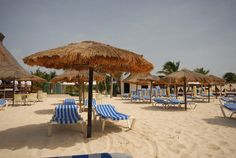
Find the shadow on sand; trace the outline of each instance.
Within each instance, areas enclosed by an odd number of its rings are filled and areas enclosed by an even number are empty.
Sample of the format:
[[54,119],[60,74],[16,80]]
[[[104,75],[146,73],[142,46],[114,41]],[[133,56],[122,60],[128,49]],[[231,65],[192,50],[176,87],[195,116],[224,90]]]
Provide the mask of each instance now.
[[147,110],[158,111],[173,112],[182,112],[186,110],[182,107],[172,106],[167,107],[161,106],[148,106],[146,107],[141,107],[142,109]]
[[73,146],[78,143],[86,143],[92,140],[96,140],[96,139],[111,133],[116,133],[121,132],[123,127],[119,126],[120,125],[108,126],[112,124],[108,123],[105,129],[105,132],[101,133],[101,126],[98,126],[99,123],[97,123],[93,127],[93,129],[92,138],[87,139],[86,136],[81,133],[79,129],[75,126],[73,126],[77,128],[71,128],[67,126],[55,126],[53,129],[53,133],[51,137],[47,137],[47,123],[43,123],[39,124],[34,124],[16,127],[17,128],[11,128],[1,131],[0,132],[0,149],[4,149],[15,150],[26,147],[31,148],[44,149],[42,148],[53,149],[60,147],[68,147]]
[[229,127],[236,128],[236,118],[231,118],[217,117],[213,117],[215,118],[202,119],[205,121],[209,124],[218,125]]
[[55,110],[51,109],[41,109],[43,110],[39,110],[35,111],[36,114],[45,115],[49,115],[53,114],[53,111]]

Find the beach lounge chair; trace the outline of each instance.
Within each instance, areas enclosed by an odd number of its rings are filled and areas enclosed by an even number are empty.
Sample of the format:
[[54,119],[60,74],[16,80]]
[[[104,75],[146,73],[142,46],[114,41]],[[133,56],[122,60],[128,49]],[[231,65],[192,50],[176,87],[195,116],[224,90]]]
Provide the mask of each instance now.
[[[123,120],[127,120],[127,122],[129,129],[132,129],[134,125],[135,121],[135,118],[132,117],[128,115],[121,113],[117,112],[114,106],[110,104],[100,104],[95,106],[97,107],[95,108],[96,112],[97,113],[99,117],[102,122],[102,130],[103,132],[105,127],[105,123],[107,120],[118,121]],[[130,122],[131,119],[131,124]]]
[[219,99],[220,103],[220,108],[222,113],[224,117],[227,117],[225,112],[224,109],[229,110],[227,111],[231,112],[230,119],[236,112],[236,102],[227,102],[224,100],[222,100],[222,98]]
[[144,94],[143,96],[143,101],[150,101],[150,89],[146,90],[145,96]]
[[169,100],[165,98],[163,98],[157,97],[153,99],[152,105],[160,104],[164,106],[164,107],[168,106],[169,102]]
[[121,98],[124,99],[130,99],[130,94],[129,93],[125,93],[123,94],[122,94]]
[[0,99],[0,109],[3,109],[4,107],[7,108],[8,104],[7,100],[3,99]]
[[55,157],[49,157],[52,158],[133,158],[132,156],[122,153],[97,153],[97,154],[81,155],[73,155],[69,156]]
[[74,98],[66,98],[65,100],[64,98],[63,105],[76,105],[76,102]]
[[[94,97],[92,100],[92,108],[95,108],[96,104],[96,99]],[[84,107],[87,108],[88,106],[88,99],[85,99],[84,103]]]
[[52,132],[52,126],[55,125],[72,125],[81,124],[82,132],[83,134],[84,132],[84,122],[82,118],[78,113],[78,107],[75,105],[57,105],[55,108],[54,114],[52,118],[48,124],[48,136],[51,136]]
[[[186,103],[182,100],[181,100],[174,98],[168,98],[169,102],[169,105],[178,105],[180,108],[180,106],[185,104]],[[191,107],[193,109],[195,109],[196,108],[197,104],[192,102],[190,103],[191,102],[187,102],[187,105]]]
[[136,95],[136,91],[132,91],[131,99],[131,103],[133,101],[141,101],[142,100],[141,97],[141,91],[139,90],[138,90]]
[[161,89],[162,94],[160,95],[163,97],[167,97],[166,90],[164,87],[163,89]]

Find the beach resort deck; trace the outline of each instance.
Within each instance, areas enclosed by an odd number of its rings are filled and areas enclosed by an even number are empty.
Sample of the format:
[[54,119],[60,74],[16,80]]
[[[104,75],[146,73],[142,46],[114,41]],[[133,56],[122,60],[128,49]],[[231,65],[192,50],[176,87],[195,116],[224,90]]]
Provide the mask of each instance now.
[[[62,102],[65,97],[70,97],[66,95],[49,95],[45,101],[29,106],[10,106],[6,109],[0,111],[0,157],[41,157],[60,156],[107,152],[112,153],[126,153],[131,155],[135,158],[148,158],[167,157],[184,158],[215,157],[223,158],[221,157],[233,158],[236,154],[236,122],[235,117],[231,119],[223,118],[222,114],[219,107],[219,101],[216,99],[210,103],[199,103],[195,110],[190,109],[186,111],[175,108],[171,108],[165,109],[160,106],[153,106],[149,103],[132,103],[128,100],[123,100],[119,97],[110,98],[103,96],[102,103],[109,103],[114,104],[118,111],[134,116],[136,119],[135,127],[131,130],[127,128],[126,122],[123,121],[114,123],[110,122],[106,124],[105,132],[101,132],[101,126],[98,120],[93,127],[93,133],[92,138],[85,138],[78,127],[68,127],[66,128],[59,126],[53,129],[53,135],[50,137],[47,136],[47,124],[52,117],[55,105]],[[84,111],[81,115],[86,120],[88,114]]]

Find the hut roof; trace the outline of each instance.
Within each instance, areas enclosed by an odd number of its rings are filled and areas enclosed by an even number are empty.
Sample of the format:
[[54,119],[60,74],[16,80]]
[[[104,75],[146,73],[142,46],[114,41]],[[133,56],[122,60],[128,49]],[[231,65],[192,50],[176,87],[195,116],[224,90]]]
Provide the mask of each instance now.
[[225,81],[224,79],[214,75],[208,75],[209,79],[210,77],[211,83],[211,84],[216,85],[224,85],[226,83],[226,79]]
[[129,75],[126,79],[122,80],[122,82],[134,84],[147,84],[151,82],[149,81],[155,81],[159,80],[159,78],[150,74],[151,73],[133,73]]
[[4,38],[4,36],[1,32],[0,35],[0,79],[16,79],[22,77],[28,77],[31,75],[25,71],[16,60],[12,55],[4,46],[2,42]]

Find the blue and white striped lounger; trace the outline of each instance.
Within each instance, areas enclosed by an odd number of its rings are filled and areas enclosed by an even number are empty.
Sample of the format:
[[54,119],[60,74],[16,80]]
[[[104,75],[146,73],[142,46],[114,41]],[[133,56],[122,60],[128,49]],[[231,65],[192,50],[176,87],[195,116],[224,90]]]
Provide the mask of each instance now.
[[0,109],[4,109],[3,108],[8,106],[8,104],[7,100],[4,99],[0,99]]
[[66,156],[56,157],[50,157],[53,158],[133,158],[132,156],[122,153],[99,153],[97,154],[81,155]]
[[[92,100],[92,108],[95,108],[96,104],[96,99],[94,97]],[[89,107],[88,106],[88,99],[85,99],[84,104],[85,108]]]
[[236,113],[236,103],[234,102],[223,102],[225,103],[221,102],[221,98],[220,100],[220,108],[224,117],[227,117],[225,113],[224,109],[226,109],[231,112],[230,119],[233,115],[234,114]]
[[157,97],[153,99],[152,105],[161,104],[165,107],[169,104],[169,100],[165,98],[163,98]]
[[65,99],[64,100],[63,105],[76,105],[76,103],[75,99],[71,98],[67,98]]
[[50,136],[51,135],[52,125],[58,124],[57,125],[61,124],[65,124],[70,125],[80,123],[82,126],[82,133],[83,131],[83,124],[84,122],[82,118],[78,113],[78,107],[75,105],[58,105],[55,107],[55,111],[51,121],[49,122],[48,129],[48,136]]
[[[114,106],[110,104],[100,104],[95,106],[97,107],[95,108],[96,112],[102,121],[102,131],[104,131],[105,125],[105,121],[108,120],[116,121],[123,120],[127,120],[128,126],[131,130],[132,129],[134,125],[135,119],[131,117],[128,115],[121,113],[117,112]],[[132,120],[131,125],[129,121],[129,120],[131,118]]]

